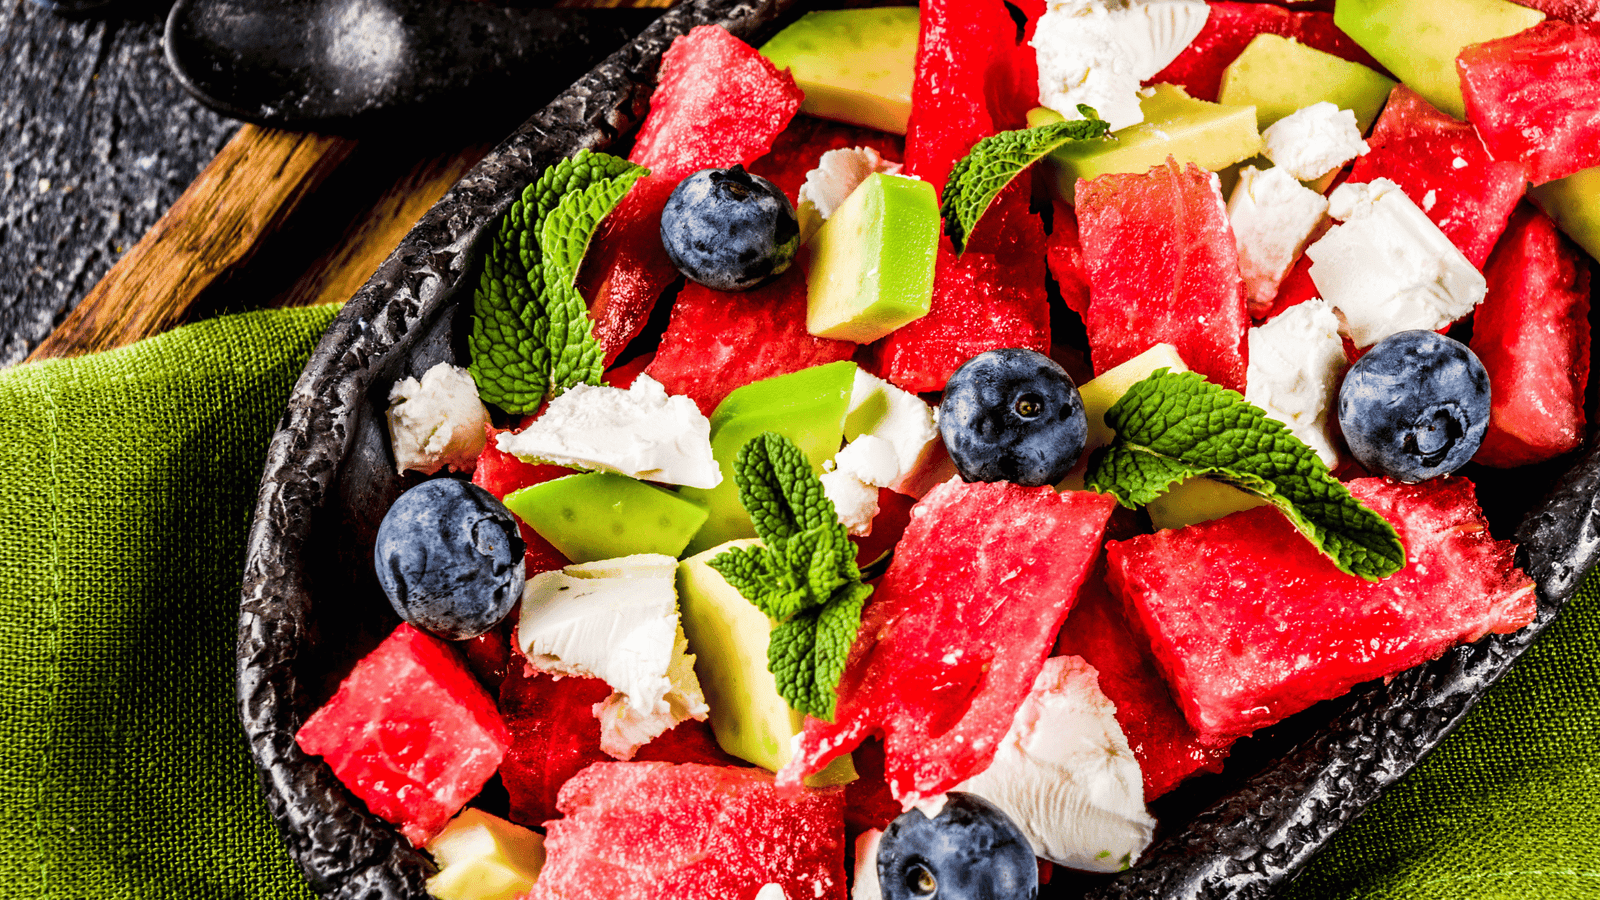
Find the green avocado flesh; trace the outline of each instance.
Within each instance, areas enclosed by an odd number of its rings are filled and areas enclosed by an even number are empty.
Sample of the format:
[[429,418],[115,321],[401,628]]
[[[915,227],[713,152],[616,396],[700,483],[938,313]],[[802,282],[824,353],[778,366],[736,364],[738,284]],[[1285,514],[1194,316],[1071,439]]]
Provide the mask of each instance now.
[[503,504],[575,564],[645,553],[656,553],[676,557],[683,552],[691,537],[701,528],[708,514],[704,505],[676,494],[615,473],[589,473],[568,476],[522,488],[507,495]]
[[761,51],[778,69],[788,69],[805,95],[800,109],[805,113],[903,135],[907,131],[920,19],[916,7],[887,7],[809,12],[762,46]]
[[844,420],[849,406],[857,365],[843,360],[760,381],[735,389],[718,405],[711,418],[711,439],[713,454],[723,474],[722,482],[713,489],[683,488],[680,497],[705,504],[709,514],[704,525],[689,544],[688,551],[694,554],[729,540],[756,536],[749,516],[739,502],[733,467],[738,451],[748,440],[764,432],[776,432],[797,444],[819,473],[823,463],[836,455],[841,446]]
[[816,336],[868,344],[929,313],[940,232],[939,199],[930,182],[882,173],[871,175],[858,186],[823,225],[814,238],[808,281],[807,330]]
[[1319,102],[1331,102],[1354,113],[1359,129],[1364,135],[1375,120],[1396,82],[1364,65],[1347,61],[1280,35],[1262,34],[1256,36],[1239,56],[1224,70],[1218,98],[1223,105],[1255,106],[1257,127],[1263,131],[1279,120],[1303,108]]

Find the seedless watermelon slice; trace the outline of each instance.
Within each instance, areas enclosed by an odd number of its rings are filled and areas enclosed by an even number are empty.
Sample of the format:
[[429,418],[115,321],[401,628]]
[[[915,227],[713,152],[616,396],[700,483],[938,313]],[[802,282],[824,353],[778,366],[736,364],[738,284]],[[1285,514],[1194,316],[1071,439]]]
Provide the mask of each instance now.
[[1548,20],[1517,34],[1465,47],[1456,60],[1466,111],[1495,159],[1527,163],[1531,182],[1542,184],[1600,164],[1600,23],[1575,24]]
[[1531,622],[1535,613],[1535,583],[1513,563],[1513,544],[1491,538],[1469,480],[1453,476],[1411,486],[1374,477],[1347,483],[1357,499],[1393,523],[1407,549],[1408,566],[1394,575],[1373,583],[1341,572],[1271,507],[1262,507],[1202,524],[1107,544],[1108,583],[1136,614],[1151,640],[1157,661],[1189,723],[1206,740],[1248,734],[1367,681],[1395,674],[1487,634],[1512,632]]
[[589,313],[608,366],[644,326],[660,292],[678,276],[659,239],[660,214],[672,190],[682,178],[700,169],[749,163],[766,152],[797,111],[802,95],[787,72],[779,72],[758,52],[719,26],[699,26],[675,40],[661,61],[658,86],[651,99],[651,107],[629,159],[652,170],[602,223],[580,276],[580,288],[589,301]]
[[1292,11],[1267,3],[1239,2],[1211,2],[1206,24],[1189,46],[1164,69],[1150,79],[1148,83],[1169,83],[1183,86],[1191,97],[1216,102],[1223,70],[1239,56],[1257,34],[1268,33],[1293,39],[1307,46],[1383,72],[1382,66],[1334,24],[1332,12],[1322,11]]
[[760,769],[638,762],[593,764],[562,786],[558,805],[565,817],[549,823],[545,841],[546,863],[527,900],[750,900],[767,883],[777,883],[786,897],[801,900],[843,900],[847,895],[844,867],[843,787],[778,791],[770,774]]
[[873,735],[883,738],[886,753],[885,776],[894,797],[905,804],[946,791],[988,765],[1044,662],[1080,584],[1098,554],[1104,528],[1115,502],[1108,495],[1021,487],[1007,483],[966,483],[953,479],[932,490],[915,508],[889,569],[868,603],[840,685],[835,722],[807,719],[794,757],[778,775],[780,785],[791,786]]
[[933,0],[922,5],[912,104],[905,143],[907,172],[930,183],[941,192],[952,167],[980,140],[1003,129],[996,118],[997,91],[1011,79],[1007,67],[1016,52],[1015,39],[1017,28],[1002,0]]

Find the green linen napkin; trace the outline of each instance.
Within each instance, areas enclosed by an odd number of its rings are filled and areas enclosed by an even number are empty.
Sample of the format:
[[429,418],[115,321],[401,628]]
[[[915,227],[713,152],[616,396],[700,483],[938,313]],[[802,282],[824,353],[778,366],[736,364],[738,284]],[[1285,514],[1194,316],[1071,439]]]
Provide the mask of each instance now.
[[[65,900],[81,898],[294,899],[311,897],[266,815],[238,725],[233,696],[234,632],[245,536],[266,444],[291,385],[333,308],[248,313],[192,325],[119,351],[0,371],[0,896]],[[1592,574],[1566,614],[1445,745],[1334,843],[1289,890],[1292,898],[1569,898],[1600,896],[1600,672],[1600,579]]]
[[335,309],[319,307],[231,316],[192,325],[123,349],[83,358],[19,366],[0,373],[0,896],[49,900],[149,898],[294,900],[313,896],[277,839],[248,757],[234,704],[234,643],[246,533],[268,441],[293,382]]

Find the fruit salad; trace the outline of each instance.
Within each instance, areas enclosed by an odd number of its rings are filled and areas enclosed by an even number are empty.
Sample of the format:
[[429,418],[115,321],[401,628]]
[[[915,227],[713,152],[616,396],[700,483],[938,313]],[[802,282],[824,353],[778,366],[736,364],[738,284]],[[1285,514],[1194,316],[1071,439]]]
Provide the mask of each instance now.
[[402,623],[306,722],[296,741],[440,866],[428,889],[442,900],[598,897],[814,898],[1033,897],[1052,879],[1135,868],[1159,826],[1148,805],[1186,780],[1221,771],[1234,743],[1333,697],[1534,620],[1535,587],[1478,506],[1474,477],[1575,452],[1584,433],[1591,261],[1600,250],[1600,5],[1476,0],[1447,16],[1424,0],[1359,0],[1287,5],[1189,0],[936,0],[922,5],[808,13],[759,48],[705,25],[675,41],[629,156],[580,151],[530,184],[492,232],[474,299],[469,359],[393,385],[389,422],[397,469],[419,473],[377,532],[374,572]]

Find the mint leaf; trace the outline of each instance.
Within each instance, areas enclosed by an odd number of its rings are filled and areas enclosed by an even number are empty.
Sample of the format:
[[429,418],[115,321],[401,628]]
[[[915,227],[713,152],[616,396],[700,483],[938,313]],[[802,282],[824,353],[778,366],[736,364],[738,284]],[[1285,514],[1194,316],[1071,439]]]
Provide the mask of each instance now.
[[864,584],[855,561],[856,550],[804,452],[786,438],[768,431],[747,441],[736,457],[734,474],[741,503],[751,516],[762,545],[728,549],[707,563],[744,597],[775,622],[768,649],[768,661],[781,697],[795,710],[832,721],[836,704],[837,686],[860,622],[861,608],[873,588]]
[[1405,551],[1392,525],[1356,500],[1331,474],[1313,450],[1236,392],[1211,384],[1195,372],[1173,373],[1164,367],[1131,387],[1106,414],[1106,423],[1117,432],[1115,440],[1092,460],[1086,482],[1088,488],[1113,495],[1126,507],[1146,504],[1179,480],[1204,475],[1255,495],[1275,505],[1319,550],[1329,556],[1342,571],[1373,581],[1399,571],[1405,564]]
[[497,226],[475,296],[470,367],[483,399],[513,413],[533,413],[545,398],[578,383],[599,384],[603,366],[603,350],[593,336],[585,302],[575,285],[582,258],[600,222],[646,171],[624,159],[586,150],[547,169],[510,207]]
[[980,140],[952,169],[941,196],[941,211],[946,230],[957,253],[962,252],[967,238],[999,193],[1023,171],[1048,154],[1070,142],[1100,138],[1108,132],[1109,126],[1089,107],[1081,105],[1077,108],[1086,118],[1082,120],[1058,122],[1034,128],[1003,132]]

